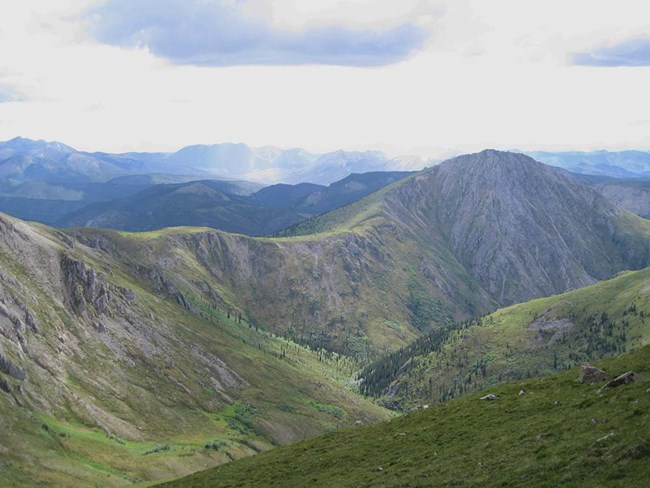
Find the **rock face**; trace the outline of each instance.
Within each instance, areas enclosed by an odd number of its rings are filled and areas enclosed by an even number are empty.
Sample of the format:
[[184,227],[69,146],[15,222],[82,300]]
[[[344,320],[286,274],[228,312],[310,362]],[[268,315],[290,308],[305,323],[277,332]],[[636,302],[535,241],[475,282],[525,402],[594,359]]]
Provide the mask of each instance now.
[[580,376],[579,377],[579,382],[584,384],[587,383],[595,383],[613,380],[613,376],[598,368],[585,363],[581,368]]
[[594,188],[615,204],[645,218],[650,218],[650,180],[636,180],[613,181],[608,183],[595,185]]
[[99,315],[105,314],[108,310],[108,306],[111,296],[108,286],[106,276],[89,267],[85,263],[73,259],[67,254],[63,254],[61,258],[61,266],[63,274],[65,290],[67,291],[69,302],[73,309],[79,313],[83,313],[88,311],[89,306],[93,308],[92,313]]
[[508,304],[589,284],[623,269],[644,267],[648,262],[648,245],[635,236],[626,236],[620,222],[620,211],[597,192],[570,179],[564,171],[541,164],[524,155],[488,150],[480,153],[458,157],[433,168],[427,179],[419,185],[428,187],[427,217],[430,224],[437,224],[449,241],[453,254],[500,304]]

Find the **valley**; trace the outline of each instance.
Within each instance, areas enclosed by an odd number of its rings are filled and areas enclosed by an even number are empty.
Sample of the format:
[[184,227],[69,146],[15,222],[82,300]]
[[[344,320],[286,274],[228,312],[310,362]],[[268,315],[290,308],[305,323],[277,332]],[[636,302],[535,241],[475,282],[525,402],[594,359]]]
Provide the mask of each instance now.
[[[328,212],[296,223],[270,237],[252,237],[206,227],[174,227],[142,232],[83,227],[58,229],[5,216],[0,219],[0,372],[3,460],[0,473],[14,487],[30,483],[117,486],[175,478],[255,454],[322,434],[354,425],[375,424],[418,406],[445,403],[488,387],[564,371],[574,365],[639,349],[648,343],[650,222],[609,202],[600,192],[563,170],[549,167],[520,154],[488,150],[455,158],[416,174],[372,173],[353,175],[333,185],[280,185],[259,190],[241,184],[208,181],[154,185],[123,199],[125,216],[149,194],[166,216],[179,206],[178,195],[205,198],[204,207],[214,210],[220,202],[259,202],[276,212]],[[99,202],[95,205],[118,212],[121,207]],[[227,220],[247,225],[239,214]]]

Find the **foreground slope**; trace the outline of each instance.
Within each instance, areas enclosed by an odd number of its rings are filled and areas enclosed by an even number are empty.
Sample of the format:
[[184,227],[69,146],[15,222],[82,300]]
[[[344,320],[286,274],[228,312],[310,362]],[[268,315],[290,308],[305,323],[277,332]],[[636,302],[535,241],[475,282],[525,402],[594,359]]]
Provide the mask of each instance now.
[[166,277],[152,269],[142,276],[130,274],[129,263],[88,247],[55,230],[0,216],[0,477],[2,486],[30,486],[41,483],[57,486],[116,486],[186,474],[279,445],[303,439],[357,421],[372,422],[389,417],[389,413],[354,393],[348,383],[355,366],[346,359],[321,352],[315,352],[251,327],[237,313],[182,294]]
[[[475,394],[405,416],[387,423],[335,432],[162,485],[171,488],[183,488],[255,486],[326,486],[349,487],[372,486],[627,486],[646,486],[650,470],[650,397],[648,380],[596,393],[601,385],[581,384],[577,382],[579,372],[575,369],[556,376],[503,384],[488,390],[498,396],[497,401],[479,401],[480,394]],[[650,377],[650,345],[638,351],[599,363],[606,371],[616,375],[632,370]]]

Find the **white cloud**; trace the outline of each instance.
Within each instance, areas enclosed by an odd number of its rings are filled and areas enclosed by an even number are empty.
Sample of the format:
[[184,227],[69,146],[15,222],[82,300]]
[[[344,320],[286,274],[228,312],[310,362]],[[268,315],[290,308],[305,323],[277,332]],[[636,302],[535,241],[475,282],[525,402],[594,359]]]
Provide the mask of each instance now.
[[375,68],[354,68],[317,66],[201,68],[173,65],[143,49],[126,49],[98,44],[87,35],[82,13],[97,3],[89,0],[26,0],[0,4],[0,85],[18,90],[26,101],[0,104],[0,139],[21,136],[60,140],[83,149],[119,150],[136,149],[173,149],[190,143],[230,141],[257,145],[302,146],[312,150],[377,146],[393,148],[394,153],[418,152],[432,155],[490,147],[531,149],[545,148],[650,147],[644,123],[650,110],[646,89],[650,84],[650,68],[607,68],[570,66],[572,53],[592,52],[604,46],[623,43],[649,30],[646,2],[585,0],[532,2],[475,0],[429,1],[248,0],[247,15],[269,18],[277,28],[299,30],[306,25],[334,23],[348,27],[382,28],[408,21],[432,33],[425,50],[397,64]]

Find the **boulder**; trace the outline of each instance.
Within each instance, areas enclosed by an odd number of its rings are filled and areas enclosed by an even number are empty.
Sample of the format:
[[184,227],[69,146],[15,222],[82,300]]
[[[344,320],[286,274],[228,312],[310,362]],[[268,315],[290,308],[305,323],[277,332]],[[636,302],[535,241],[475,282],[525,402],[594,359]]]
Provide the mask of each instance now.
[[480,400],[482,400],[493,401],[498,399],[498,396],[492,393],[489,394],[480,398]]
[[584,384],[587,383],[594,383],[607,381],[611,381],[613,378],[613,376],[598,368],[587,364],[583,364],[580,373],[579,382]]
[[599,393],[603,391],[608,388],[617,387],[623,385],[629,384],[640,381],[645,379],[645,377],[633,371],[629,371],[621,375],[610,381],[605,385],[599,389]]

